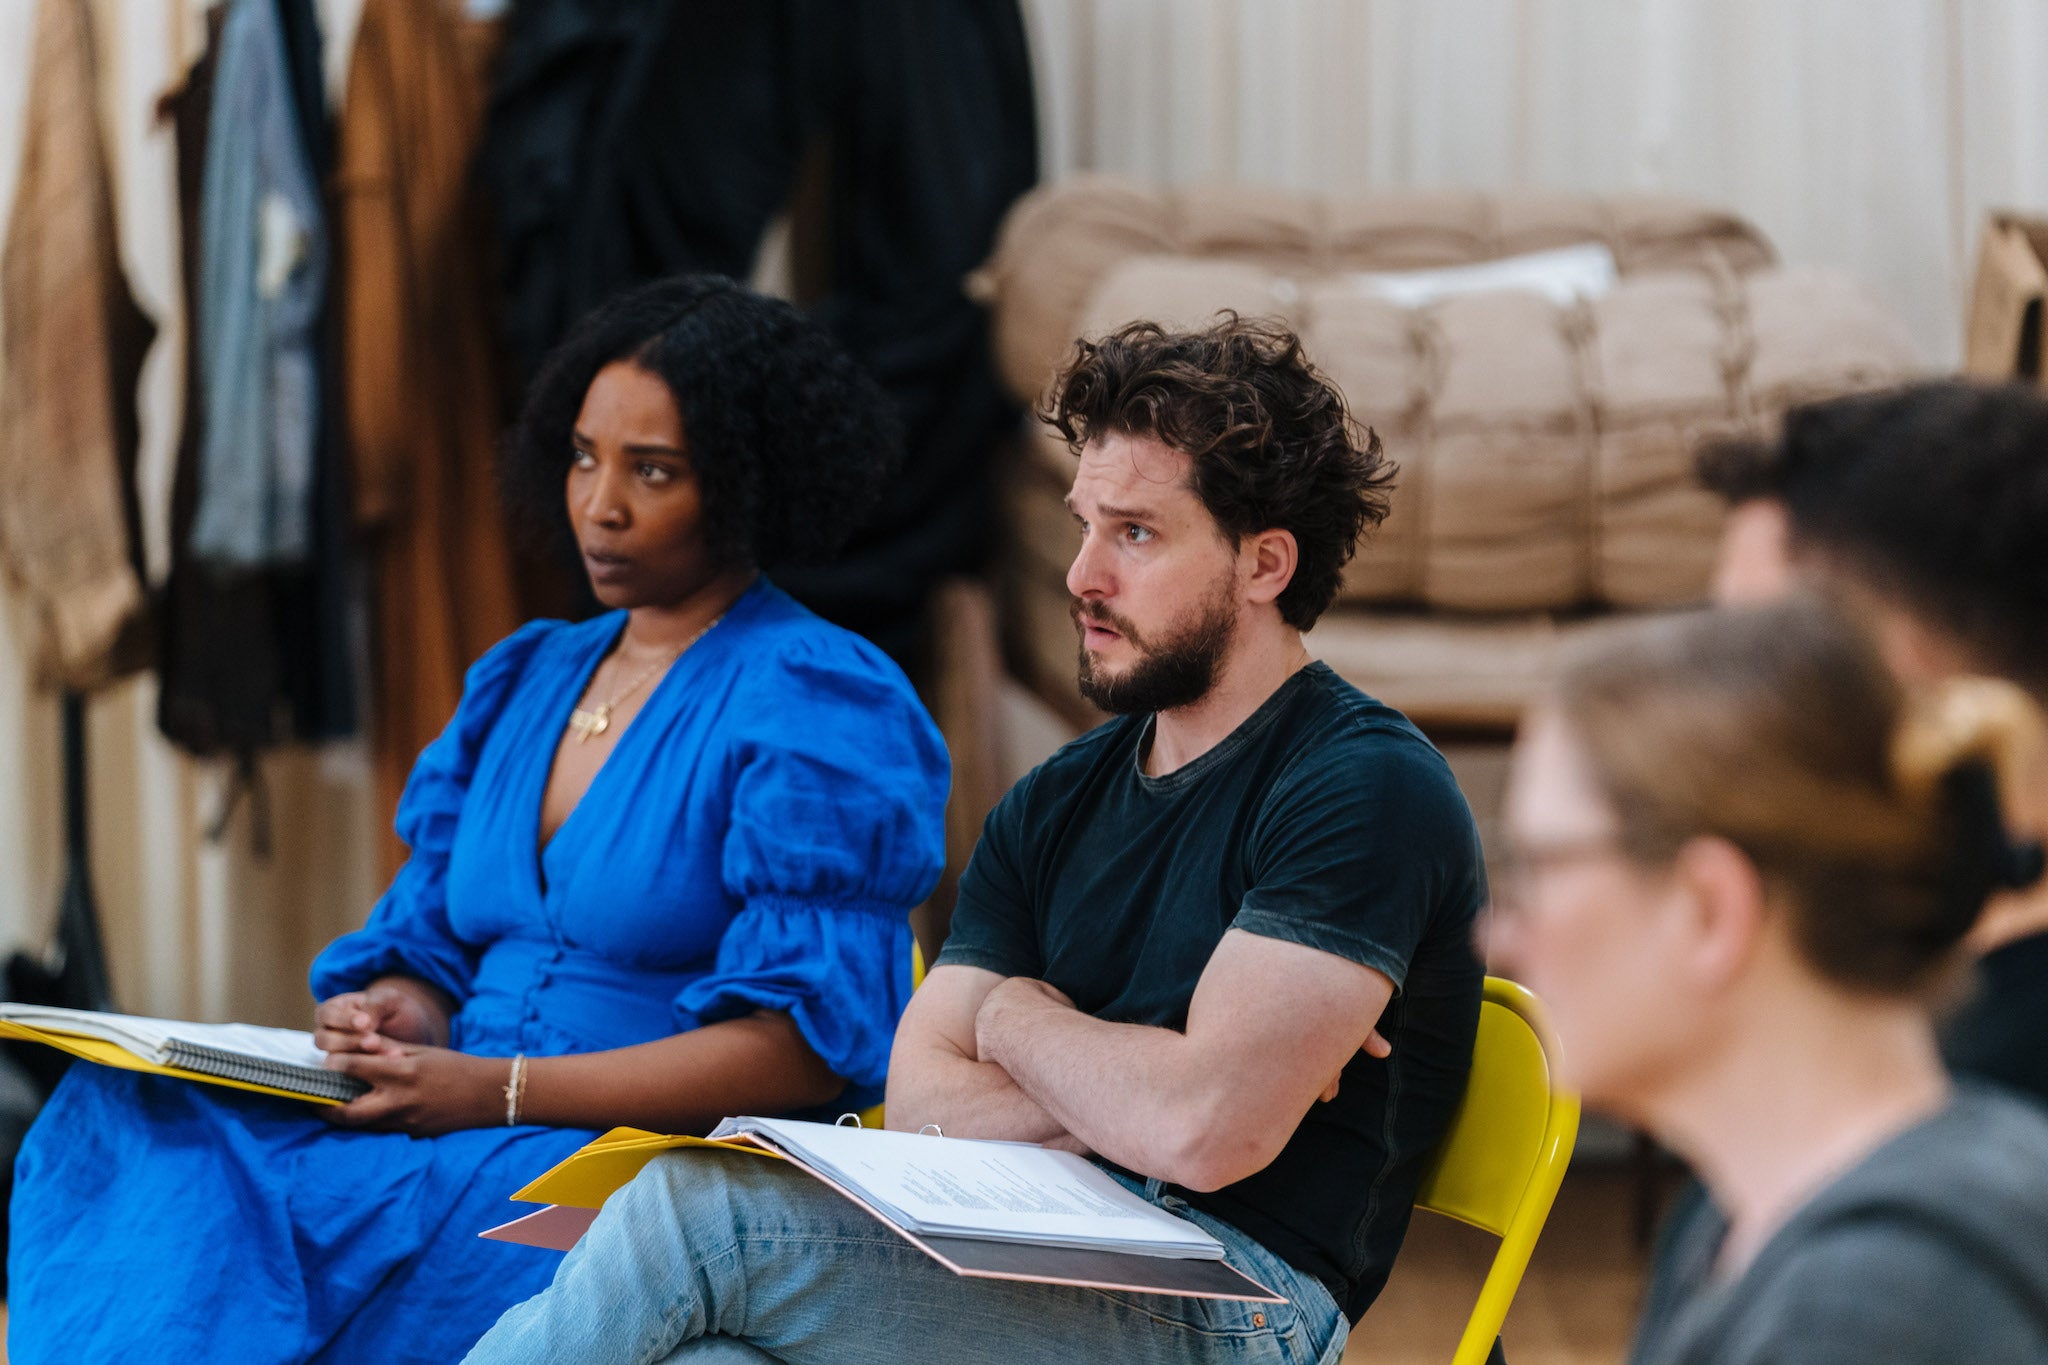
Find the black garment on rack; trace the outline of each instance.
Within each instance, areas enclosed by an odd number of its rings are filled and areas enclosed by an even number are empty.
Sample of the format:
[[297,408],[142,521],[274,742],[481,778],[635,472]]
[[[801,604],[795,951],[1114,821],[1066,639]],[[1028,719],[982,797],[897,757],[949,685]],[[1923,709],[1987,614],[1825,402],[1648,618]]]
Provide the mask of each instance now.
[[[169,739],[197,755],[235,755],[252,777],[256,751],[289,741],[337,738],[353,733],[356,724],[355,667],[351,645],[351,570],[348,562],[336,394],[330,378],[320,393],[321,429],[315,456],[313,554],[304,568],[222,573],[194,562],[187,549],[198,500],[199,443],[205,417],[197,363],[187,363],[184,420],[173,487],[171,522],[172,563],[161,604],[159,726]],[[161,111],[173,121],[177,158],[188,353],[196,356],[200,318],[200,208],[217,43],[225,6],[209,14],[209,47],[180,90],[165,99]],[[285,35],[296,121],[315,175],[325,185],[332,163],[332,140],[325,109],[317,19],[312,0],[236,0],[240,3],[276,3]],[[322,345],[321,366],[326,380],[333,347]]]
[[[333,309],[324,306],[323,326],[316,343],[320,380],[319,415],[313,489],[312,552],[302,591],[307,609],[286,612],[280,620],[285,656],[293,673],[289,686],[295,735],[304,740],[342,739],[356,734],[359,723],[359,685],[367,670],[366,581],[352,551],[338,329]],[[292,92],[302,146],[323,198],[323,213],[331,225],[336,151],[335,132],[327,97],[317,0],[277,0],[292,77]],[[329,295],[340,272],[329,269]]]
[[962,278],[987,256],[1004,212],[1037,179],[1036,122],[1025,28],[1015,0],[674,0],[525,0],[510,16],[478,164],[497,224],[503,325],[520,385],[575,319],[623,288],[680,271],[711,270],[746,278],[772,216],[789,202],[809,159],[822,153],[827,175],[823,211],[828,277],[814,311],[899,403],[906,433],[906,462],[870,521],[834,566],[778,576],[783,585],[827,617],[870,636],[900,658],[914,651],[925,597],[943,575],[976,567],[988,544],[987,455],[1016,417],[990,365],[984,313],[963,293]]

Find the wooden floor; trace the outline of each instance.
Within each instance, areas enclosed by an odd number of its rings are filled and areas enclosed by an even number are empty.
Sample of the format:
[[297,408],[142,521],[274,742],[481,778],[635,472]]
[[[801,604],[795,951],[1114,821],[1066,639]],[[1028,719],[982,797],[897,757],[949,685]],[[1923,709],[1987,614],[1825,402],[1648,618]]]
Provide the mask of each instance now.
[[[1634,1184],[1622,1169],[1594,1167],[1568,1175],[1507,1320],[1503,1338],[1508,1365],[1612,1365],[1624,1358],[1640,1297],[1645,1266],[1635,1251],[1629,1222]],[[1354,1332],[1344,1358],[1351,1365],[1447,1365],[1497,1245],[1493,1238],[1447,1219],[1418,1212],[1386,1289]]]

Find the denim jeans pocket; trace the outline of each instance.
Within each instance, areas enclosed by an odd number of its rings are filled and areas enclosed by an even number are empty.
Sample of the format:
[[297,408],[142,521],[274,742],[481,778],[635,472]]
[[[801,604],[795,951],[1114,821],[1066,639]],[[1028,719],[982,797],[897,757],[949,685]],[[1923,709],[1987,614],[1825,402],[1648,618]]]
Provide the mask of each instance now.
[[1317,1279],[1300,1271],[1236,1228],[1194,1208],[1173,1194],[1160,1194],[1151,1201],[1178,1217],[1194,1222],[1223,1243],[1231,1266],[1287,1301],[1276,1305],[1252,1301],[1185,1298],[1115,1292],[1106,1295],[1127,1309],[1194,1335],[1210,1339],[1235,1359],[1290,1365],[1316,1365],[1327,1357],[1334,1360],[1347,1328],[1328,1289]]

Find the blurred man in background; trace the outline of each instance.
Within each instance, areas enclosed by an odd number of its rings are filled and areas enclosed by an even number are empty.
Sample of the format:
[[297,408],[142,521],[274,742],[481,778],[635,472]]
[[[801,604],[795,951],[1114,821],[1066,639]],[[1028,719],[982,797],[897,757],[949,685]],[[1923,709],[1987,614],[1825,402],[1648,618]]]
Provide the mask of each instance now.
[[[1731,503],[1713,590],[1721,602],[1775,598],[1797,583],[1819,586],[1850,605],[1868,624],[1890,664],[1910,684],[1927,684],[1963,673],[2010,679],[2048,706],[2048,397],[2030,387],[1943,381],[1839,399],[1794,410],[1776,442],[1719,444],[1702,452],[1700,480]],[[1993,899],[1968,941],[1978,955],[1976,988],[1946,1024],[1942,1053],[1956,1073],[1997,1081],[2048,1102],[2048,892],[2038,889]],[[2022,789],[2005,795],[2019,833],[2034,837],[2048,831],[2048,755],[2036,754]]]

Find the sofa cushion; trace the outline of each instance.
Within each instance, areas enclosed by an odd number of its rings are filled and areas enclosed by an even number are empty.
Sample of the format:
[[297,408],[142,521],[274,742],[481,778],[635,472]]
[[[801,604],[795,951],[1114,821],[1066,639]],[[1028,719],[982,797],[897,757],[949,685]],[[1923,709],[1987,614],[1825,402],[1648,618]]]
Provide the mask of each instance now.
[[[1507,726],[1549,677],[1559,642],[1606,609],[1659,607],[1703,596],[1722,514],[1715,498],[1693,486],[1692,451],[1707,436],[1768,432],[1788,404],[1909,378],[1912,351],[1899,325],[1850,280],[1828,270],[1777,268],[1769,244],[1746,222],[1709,206],[1668,198],[1413,191],[1342,197],[1238,188],[1166,189],[1086,176],[1033,192],[1007,218],[995,254],[969,285],[990,306],[998,367],[1016,397],[1034,401],[1079,337],[1141,317],[1199,326],[1221,308],[1286,319],[1403,468],[1387,522],[1359,548],[1336,607],[1309,636],[1311,647],[1351,680],[1435,728]],[[1090,713],[1074,685],[1075,644],[1063,579],[1076,539],[1062,500],[1075,460],[1052,433],[1034,425],[1005,465],[1009,550],[1001,560],[1011,661],[1042,694],[1082,722]],[[1558,302],[1533,293],[1477,293],[1404,309],[1364,285],[1359,273],[1455,266],[1587,242],[1611,251],[1619,278],[1599,297]]]
[[1328,663],[1339,675],[1437,733],[1464,728],[1491,729],[1512,726],[1526,707],[1554,678],[1558,652],[1573,636],[1600,623],[1601,618],[1557,618],[1544,612],[1451,618],[1423,613],[1358,610],[1328,613],[1305,639],[1312,654]]
[[[1279,317],[1302,333],[1311,357],[1344,391],[1357,417],[1375,427],[1401,471],[1389,519],[1361,552],[1346,577],[1342,602],[1489,612],[1659,606],[1696,598],[1704,589],[1721,518],[1716,501],[1693,483],[1692,452],[1707,437],[1762,430],[1793,401],[1899,381],[1912,373],[1911,348],[1898,325],[1851,280],[1818,268],[1626,274],[1601,298],[1563,302],[1522,290],[1465,294],[1419,308],[1402,308],[1343,274],[1292,274],[1247,261],[1147,254],[1109,266],[1077,319],[1076,334],[1096,335],[1139,317],[1181,327],[1202,326],[1221,309]],[[1071,456],[1047,433],[1038,441],[1039,458],[1071,474]]]
[[994,345],[999,371],[1019,401],[1034,402],[1071,347],[1088,300],[1109,268],[1132,256],[1147,254],[1236,261],[1292,272],[1384,271],[1471,263],[1583,242],[1604,243],[1624,275],[1655,270],[1724,268],[1741,274],[1773,263],[1773,249],[1755,228],[1723,209],[1663,195],[1596,197],[1535,191],[1493,195],[1465,191],[1403,190],[1344,197],[1231,186],[1163,187],[1106,175],[1082,175],[1034,190],[1007,215],[993,256],[969,281],[970,293],[992,306]]

